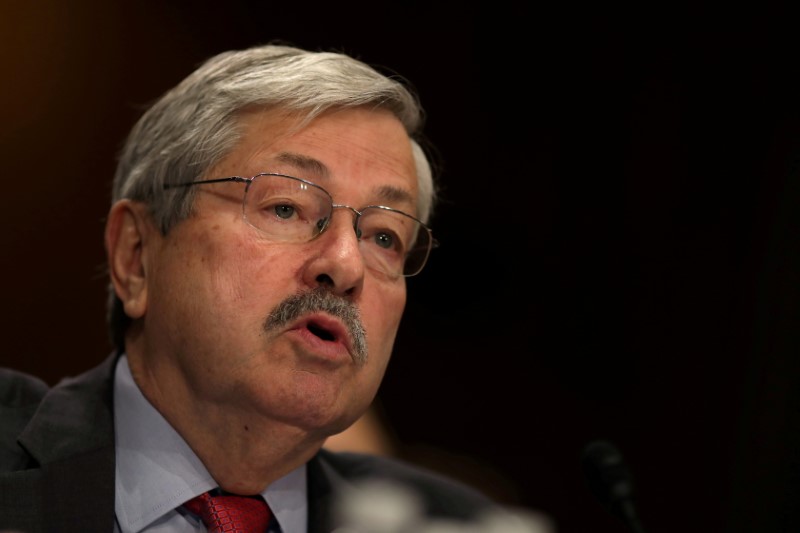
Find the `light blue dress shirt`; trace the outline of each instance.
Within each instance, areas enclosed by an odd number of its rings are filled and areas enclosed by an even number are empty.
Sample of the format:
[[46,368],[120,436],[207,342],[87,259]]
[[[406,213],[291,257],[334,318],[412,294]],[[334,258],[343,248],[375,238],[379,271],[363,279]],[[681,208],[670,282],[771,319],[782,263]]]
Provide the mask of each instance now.
[[[126,357],[122,355],[117,366],[114,384],[114,412],[116,447],[115,533],[130,533],[205,532],[205,526],[191,514],[179,512],[176,508],[188,500],[217,486],[205,467],[184,440],[142,394],[132,377]],[[307,502],[306,469],[303,465],[270,485],[261,493],[279,522],[283,533],[307,533]]]

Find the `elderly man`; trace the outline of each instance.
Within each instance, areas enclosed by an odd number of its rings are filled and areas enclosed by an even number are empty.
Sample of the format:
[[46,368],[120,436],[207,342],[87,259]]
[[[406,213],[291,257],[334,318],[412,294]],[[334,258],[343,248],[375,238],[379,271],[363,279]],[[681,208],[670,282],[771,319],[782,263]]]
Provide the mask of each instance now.
[[34,378],[7,369],[0,374],[0,528],[24,531],[214,531],[261,520],[251,531],[328,532],[343,524],[335,506],[344,489],[376,477],[410,487],[424,516],[467,520],[492,507],[492,502],[473,489],[394,460],[323,450],[324,439],[349,427],[370,406],[386,370],[406,300],[406,277],[420,273],[435,242],[427,224],[436,198],[432,172],[420,143],[422,116],[416,97],[401,83],[344,54],[305,51],[286,45],[268,45],[214,56],[152,106],[135,125],[121,153],[105,235],[110,285],[109,322],[116,350],[101,366],[50,389]]

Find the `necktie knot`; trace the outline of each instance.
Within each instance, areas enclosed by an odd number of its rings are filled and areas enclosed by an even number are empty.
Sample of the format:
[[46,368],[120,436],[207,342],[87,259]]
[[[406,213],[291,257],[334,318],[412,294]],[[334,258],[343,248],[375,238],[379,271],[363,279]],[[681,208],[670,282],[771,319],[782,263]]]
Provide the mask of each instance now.
[[258,496],[218,495],[214,496],[209,493],[204,493],[184,503],[184,507],[201,518],[209,533],[266,533],[271,515],[270,510],[263,498]]

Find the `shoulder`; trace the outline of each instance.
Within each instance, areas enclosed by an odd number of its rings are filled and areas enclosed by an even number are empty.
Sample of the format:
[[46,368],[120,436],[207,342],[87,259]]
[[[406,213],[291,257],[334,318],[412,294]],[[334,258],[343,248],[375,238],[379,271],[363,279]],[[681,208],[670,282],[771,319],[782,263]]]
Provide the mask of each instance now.
[[38,404],[50,388],[44,381],[34,376],[10,368],[0,367],[0,405],[5,409],[14,409],[29,406],[32,404]]
[[52,388],[39,378],[8,368],[0,368],[0,472],[14,471],[76,455],[113,444],[113,372],[117,359],[117,355],[112,355],[99,365],[77,376],[63,378]]
[[421,502],[425,515],[465,519],[473,519],[484,511],[496,508],[496,503],[478,489],[460,481],[422,467],[395,458],[350,452],[334,452],[323,450],[320,453],[320,460],[326,463],[338,474],[357,486],[362,482],[366,487],[368,482],[381,481],[409,491]]
[[17,443],[18,437],[34,414],[42,400],[49,390],[48,384],[38,378],[13,369],[0,367],[0,471],[11,470],[21,467],[25,460],[25,455]]

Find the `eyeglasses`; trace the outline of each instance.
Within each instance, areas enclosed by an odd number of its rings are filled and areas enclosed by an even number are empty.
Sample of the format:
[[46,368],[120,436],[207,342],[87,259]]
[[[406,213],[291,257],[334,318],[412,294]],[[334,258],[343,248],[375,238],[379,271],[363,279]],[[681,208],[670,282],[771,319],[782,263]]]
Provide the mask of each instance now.
[[334,209],[345,209],[351,211],[355,216],[353,225],[366,266],[394,277],[410,277],[418,274],[426,264],[431,249],[438,245],[432,235],[432,230],[415,217],[401,211],[381,205],[371,205],[358,209],[345,205],[333,203],[332,196],[323,188],[306,180],[276,173],[261,173],[249,178],[237,176],[164,185],[164,189],[225,182],[245,183],[245,189],[242,205],[243,219],[273,241],[297,243],[309,242],[319,236],[329,227]]

